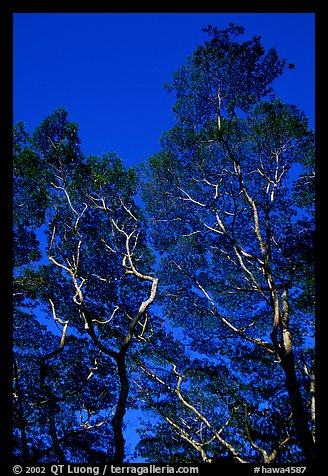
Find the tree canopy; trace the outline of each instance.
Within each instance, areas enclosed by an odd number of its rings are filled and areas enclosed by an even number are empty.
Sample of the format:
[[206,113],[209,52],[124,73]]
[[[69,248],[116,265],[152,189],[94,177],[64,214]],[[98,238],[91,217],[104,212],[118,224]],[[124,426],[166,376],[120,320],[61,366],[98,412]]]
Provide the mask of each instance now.
[[[127,168],[115,153],[87,157],[82,153],[77,124],[69,121],[66,109],[55,110],[30,135],[21,122],[14,127],[14,423],[15,457],[21,462],[122,462],[142,458],[147,462],[183,463],[252,462],[294,463],[314,460],[315,411],[314,334],[314,135],[303,112],[295,105],[285,104],[274,94],[273,81],[291,66],[272,48],[266,52],[258,36],[243,42],[244,28],[230,24],[226,29],[204,28],[209,39],[196,49],[166,87],[175,97],[175,126],[161,136],[161,151],[136,167]],[[128,409],[139,410],[142,419],[139,442],[132,456],[127,449],[129,430],[124,418]]]

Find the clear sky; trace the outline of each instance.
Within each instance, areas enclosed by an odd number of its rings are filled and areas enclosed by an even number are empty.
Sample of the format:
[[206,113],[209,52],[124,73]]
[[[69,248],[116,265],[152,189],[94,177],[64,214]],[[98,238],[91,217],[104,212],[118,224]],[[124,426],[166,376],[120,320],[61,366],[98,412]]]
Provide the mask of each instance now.
[[276,47],[279,55],[296,65],[296,69],[285,73],[276,83],[277,94],[285,102],[296,104],[310,117],[310,125],[314,127],[314,65],[315,15],[310,13],[99,13],[15,13],[14,18],[14,122],[25,121],[27,130],[32,131],[46,116],[62,106],[68,110],[70,120],[79,123],[84,154],[100,155],[105,152],[117,152],[126,165],[136,164],[161,149],[158,140],[162,133],[172,127],[174,120],[172,109],[174,98],[163,87],[164,82],[170,82],[172,75],[207,37],[200,29],[210,24],[224,29],[231,22],[245,27],[245,39],[260,34],[265,48]]

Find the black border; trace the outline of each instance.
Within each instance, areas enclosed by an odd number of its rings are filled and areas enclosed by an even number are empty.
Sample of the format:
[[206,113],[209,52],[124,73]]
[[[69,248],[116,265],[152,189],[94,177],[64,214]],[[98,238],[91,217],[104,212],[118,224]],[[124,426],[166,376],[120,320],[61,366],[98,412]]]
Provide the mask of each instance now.
[[[324,66],[326,60],[321,60],[319,55],[321,40],[320,35],[324,27],[323,13],[319,10],[323,2],[306,0],[250,0],[246,2],[229,1],[221,2],[219,12],[210,7],[199,10],[186,11],[182,8],[172,9],[167,3],[157,11],[142,7],[138,10],[129,7],[125,10],[106,0],[94,0],[88,3],[74,0],[41,1],[15,0],[2,0],[0,7],[0,44],[1,78],[0,99],[1,103],[0,134],[1,159],[0,190],[2,208],[0,228],[1,252],[0,288],[3,293],[0,315],[0,390],[1,397],[0,418],[0,468],[8,468],[9,472],[4,469],[4,474],[12,474],[12,467],[14,463],[12,456],[12,399],[12,306],[11,302],[12,290],[12,164],[13,86],[13,14],[19,13],[170,13],[314,13],[316,24],[316,142],[318,156],[316,170],[316,208],[317,212],[316,239],[317,313],[316,326],[317,382],[319,402],[324,393],[321,371],[325,356],[321,351],[321,340],[325,336],[322,323],[321,292],[319,275],[325,271],[323,259],[325,255],[320,248],[322,233],[321,218],[324,214],[322,195],[322,179],[324,175],[321,165],[321,131],[320,111],[325,95],[318,78],[325,77],[325,72],[319,69]],[[308,468],[305,474],[320,474],[325,460],[323,440],[324,434],[323,406],[319,403],[317,413],[318,428],[317,445],[317,463],[314,468]],[[253,474],[254,465],[242,466],[243,470],[239,469],[240,474]],[[200,468],[199,474],[206,472],[211,468]],[[109,8],[105,8],[107,3]]]

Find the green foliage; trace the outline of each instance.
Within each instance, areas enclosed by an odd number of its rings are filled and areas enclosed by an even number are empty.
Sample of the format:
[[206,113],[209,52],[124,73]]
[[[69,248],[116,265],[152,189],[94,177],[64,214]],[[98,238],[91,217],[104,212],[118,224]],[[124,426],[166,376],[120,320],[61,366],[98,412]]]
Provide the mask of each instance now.
[[[117,404],[120,389],[115,357],[125,341],[131,320],[136,317],[144,295],[149,293],[149,284],[130,273],[133,259],[138,272],[147,272],[154,259],[147,245],[147,233],[140,209],[134,201],[138,182],[135,171],[126,169],[117,154],[106,154],[101,157],[84,157],[81,152],[77,124],[69,122],[67,111],[59,109],[45,119],[30,137],[20,122],[15,128],[14,157],[15,206],[14,225],[15,279],[15,340],[17,417],[15,421],[15,454],[19,460],[39,462],[64,461],[97,463],[113,458],[114,450],[112,411]],[[127,249],[131,249],[131,261],[126,261]],[[91,323],[96,329],[88,335]]]
[[[175,95],[176,124],[161,136],[162,150],[141,166],[128,170],[115,153],[85,157],[81,151],[77,124],[69,121],[67,112],[62,107],[49,116],[29,135],[20,122],[14,128],[14,279],[15,307],[14,430],[15,456],[18,461],[103,463],[114,459],[113,409],[117,409],[122,388],[131,384],[126,405],[143,412],[144,419],[135,455],[157,463],[254,462],[298,463],[306,459],[306,447],[295,418],[295,394],[304,407],[305,427],[311,427],[314,296],[313,244],[314,226],[314,139],[304,114],[294,105],[284,104],[273,94],[272,83],[288,66],[273,47],[266,52],[258,36],[243,42],[244,28],[231,24],[223,31],[211,26],[203,30],[209,37],[174,75],[168,90]],[[155,311],[140,312],[148,298],[154,269],[159,280]],[[122,354],[129,383],[122,378]],[[292,349],[288,351],[286,336],[292,335]],[[126,353],[128,339],[132,338],[133,346]]]
[[[159,270],[161,289],[160,299],[165,316],[181,329],[186,347],[184,357],[172,358],[183,378],[185,397],[210,423],[217,432],[231,416],[230,404],[238,409],[221,435],[248,461],[258,461],[264,454],[269,455],[279,446],[275,461],[294,461],[302,457],[294,422],[290,418],[291,409],[284,374],[277,358],[270,351],[275,295],[280,303],[281,324],[283,319],[282,293],[288,291],[288,324],[297,358],[301,359],[309,342],[305,337],[311,333],[314,308],[313,281],[313,220],[309,214],[313,201],[313,188],[302,189],[303,175],[292,185],[297,168],[313,169],[313,133],[309,131],[306,117],[297,107],[283,103],[272,94],[271,82],[283,72],[285,61],[279,59],[274,48],[265,53],[259,37],[242,43],[238,41],[244,29],[231,25],[222,32],[212,27],[205,29],[211,39],[197,49],[193,55],[175,75],[168,89],[176,95],[174,110],[177,118],[175,126],[161,137],[162,151],[150,159],[144,177],[143,198],[149,218],[153,246],[162,257]],[[210,445],[199,438],[199,428],[194,427],[192,421],[201,423],[201,419],[181,405],[164,384],[158,391],[159,380],[171,385],[166,366],[162,370],[156,368],[158,392],[167,393],[165,402],[173,407],[163,415],[171,414],[173,423],[166,426],[176,430],[180,440],[199,443],[198,458],[203,448],[209,458],[215,458],[218,441],[215,437]],[[154,400],[148,404],[162,415]],[[204,356],[198,365],[194,353]],[[304,393],[300,382],[303,398],[308,401],[309,393]],[[248,411],[250,431],[245,430]],[[142,452],[148,445],[147,440],[140,447]],[[163,430],[159,427],[155,430],[159,436]],[[298,359],[296,369],[303,368]],[[287,438],[285,447],[278,445]],[[173,348],[166,355],[175,355]],[[155,351],[154,362],[159,362]],[[184,359],[189,355],[189,365]],[[307,424],[311,425],[309,413]]]
[[260,100],[272,91],[271,82],[282,73],[285,66],[285,60],[279,59],[276,50],[272,47],[266,54],[261,43],[261,39],[258,35],[248,41],[240,42],[238,37],[244,33],[244,28],[230,24],[228,28],[221,30],[211,26],[204,29],[211,39],[205,42],[205,46],[199,46],[183,67],[174,74],[174,82],[167,86],[170,91],[175,91],[177,99],[174,109],[178,119],[186,122],[197,130],[205,125],[210,117],[216,114],[218,90],[222,99],[222,116],[231,116],[236,108],[246,111]]

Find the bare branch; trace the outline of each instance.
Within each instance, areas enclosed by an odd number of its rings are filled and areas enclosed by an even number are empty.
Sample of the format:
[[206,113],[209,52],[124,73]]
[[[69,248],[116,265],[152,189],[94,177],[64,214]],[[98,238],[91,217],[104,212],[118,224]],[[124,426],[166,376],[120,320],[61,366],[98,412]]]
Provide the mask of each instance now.
[[286,429],[286,436],[281,440],[277,442],[273,450],[270,455],[266,450],[255,443],[252,438],[251,434],[251,430],[249,418],[249,414],[247,404],[245,404],[245,429],[247,438],[252,447],[256,450],[262,454],[263,459],[264,463],[272,463],[278,454],[281,449],[290,439],[290,435]]
[[119,309],[119,306],[116,306],[113,311],[113,313],[112,313],[110,318],[109,319],[105,321],[101,321],[97,319],[92,319],[92,322],[95,322],[102,325],[107,324],[114,318],[114,316]]
[[120,196],[119,198],[120,202],[124,209],[134,220],[134,221],[138,222],[138,219],[132,214],[131,210],[126,207],[121,198]]
[[[268,352],[273,354],[276,352],[273,348],[272,344],[261,339],[251,337],[245,334],[245,330],[236,328],[227,318],[225,318],[222,314],[218,312],[217,307],[215,303],[208,293],[195,277],[193,281],[199,289],[204,295],[210,303],[212,308],[211,312],[214,316],[218,317],[221,321],[223,323],[242,338],[262,347]],[[171,262],[181,270],[185,274],[187,274],[179,264],[172,260]]]
[[183,193],[188,198],[179,197],[179,199],[185,201],[189,201],[201,207],[206,207],[207,205],[200,202],[194,199],[184,190],[180,187],[177,186],[177,189]]
[[242,458],[239,455],[235,448],[224,440],[221,436],[221,434],[226,425],[225,425],[218,431],[216,431],[205,417],[192,405],[183,397],[181,392],[182,376],[177,370],[175,364],[172,364],[173,371],[177,377],[178,381],[177,382],[177,386],[175,392],[179,399],[183,404],[186,407],[194,413],[206,426],[212,433],[215,436],[216,440],[220,442],[225,448],[238,462],[245,463],[246,461]]

